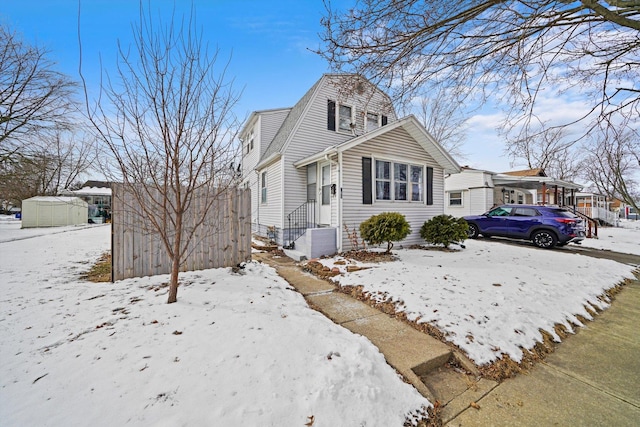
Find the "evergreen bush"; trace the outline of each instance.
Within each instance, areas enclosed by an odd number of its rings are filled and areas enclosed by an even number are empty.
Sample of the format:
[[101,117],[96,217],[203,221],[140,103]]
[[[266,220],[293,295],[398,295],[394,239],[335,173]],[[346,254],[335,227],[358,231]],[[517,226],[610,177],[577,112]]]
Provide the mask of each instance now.
[[374,215],[360,224],[360,236],[371,245],[378,245],[387,242],[387,249],[386,253],[390,253],[393,246],[393,241],[400,241],[407,237],[411,231],[410,226],[404,215],[396,212],[386,212],[376,215]]
[[447,249],[451,243],[462,243],[468,236],[468,223],[462,218],[455,218],[450,215],[439,215],[434,217],[430,220],[425,222],[421,228],[420,235],[426,242],[438,245],[439,244],[443,245]]

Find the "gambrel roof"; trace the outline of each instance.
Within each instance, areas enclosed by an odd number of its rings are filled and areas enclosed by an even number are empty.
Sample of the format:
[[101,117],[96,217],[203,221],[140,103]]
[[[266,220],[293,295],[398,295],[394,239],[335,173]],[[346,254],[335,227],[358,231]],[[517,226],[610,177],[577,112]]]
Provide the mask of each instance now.
[[[284,153],[289,142],[293,137],[296,129],[300,124],[319,90],[330,79],[361,78],[356,74],[343,74],[325,73],[305,94],[291,109],[281,126],[263,155],[259,163],[256,167],[258,169],[272,162]],[[389,98],[385,93],[380,92],[384,97]],[[391,104],[390,98],[387,103]]]

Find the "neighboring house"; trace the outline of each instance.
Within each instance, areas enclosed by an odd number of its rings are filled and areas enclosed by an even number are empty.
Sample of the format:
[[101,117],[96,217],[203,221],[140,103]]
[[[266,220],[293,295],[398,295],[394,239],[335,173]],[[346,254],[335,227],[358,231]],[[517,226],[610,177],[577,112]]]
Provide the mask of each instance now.
[[410,244],[423,242],[419,235],[420,228],[425,221],[444,212],[444,175],[459,172],[459,166],[412,115],[398,120],[388,96],[366,80],[354,75],[324,74],[293,108],[257,111],[251,114],[239,135],[243,144],[242,185],[252,190],[252,224],[254,233],[272,238],[285,247],[294,247],[309,258],[349,250],[352,245],[345,229],[358,230],[360,223],[375,214],[392,211],[404,214],[411,225],[412,233],[403,243]]
[[547,177],[542,169],[536,169],[499,173],[467,167],[463,167],[461,173],[448,176],[445,180],[445,213],[458,217],[469,215],[478,215],[488,211],[494,206],[506,203],[527,204],[553,204],[573,206],[575,198],[571,199],[582,186],[566,181]]
[[575,204],[577,211],[595,220],[598,220],[601,224],[616,225],[619,214],[614,208],[606,195],[588,192],[580,192],[575,194]]
[[89,206],[89,210],[88,221],[94,223],[102,223],[106,218],[110,217],[111,209],[112,191],[110,182],[90,180],[85,182],[81,188],[77,190],[62,190],[61,195],[78,197],[87,202]]
[[616,213],[619,218],[632,219],[639,219],[638,214],[633,206],[628,204],[621,200],[614,198],[610,204],[610,210]]

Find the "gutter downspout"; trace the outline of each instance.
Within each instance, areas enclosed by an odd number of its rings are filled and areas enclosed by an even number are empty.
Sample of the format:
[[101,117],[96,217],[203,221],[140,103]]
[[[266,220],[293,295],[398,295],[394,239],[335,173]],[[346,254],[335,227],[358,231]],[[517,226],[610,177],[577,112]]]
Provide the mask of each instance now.
[[343,252],[342,233],[341,225],[343,220],[343,200],[342,196],[343,182],[343,177],[342,170],[343,161],[342,152],[338,152],[338,186],[337,193],[338,201],[337,226],[336,237],[337,249],[338,253]]
[[[286,159],[285,155],[282,155],[279,162],[280,176],[281,179],[280,182],[281,189],[280,194],[281,226],[282,233],[281,234],[282,241],[282,245],[284,245],[284,240],[285,218],[285,177],[286,171],[284,166],[286,163]],[[290,230],[287,232],[290,233]]]
[[[256,224],[256,231],[259,236],[261,232],[260,225],[260,213],[261,195],[259,191],[260,187],[260,173],[257,169],[253,169],[256,175],[255,195],[252,195],[252,200],[255,196],[256,204],[256,216],[255,220]],[[254,191],[253,187],[252,189],[250,178],[249,181],[249,185],[250,191]]]

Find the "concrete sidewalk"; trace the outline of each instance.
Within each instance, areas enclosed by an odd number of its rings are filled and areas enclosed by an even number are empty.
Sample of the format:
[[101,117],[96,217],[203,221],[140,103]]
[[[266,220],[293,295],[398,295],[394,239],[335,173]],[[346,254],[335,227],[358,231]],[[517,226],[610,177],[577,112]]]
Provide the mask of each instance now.
[[275,268],[280,276],[286,280],[303,295],[311,307],[321,312],[336,323],[356,333],[367,337],[384,355],[388,363],[393,367],[423,395],[433,402],[435,398],[431,391],[421,380],[421,376],[438,367],[443,365],[453,357],[453,353],[448,346],[426,334],[418,331],[409,325],[343,293],[335,292],[336,287],[328,282],[303,271],[290,257],[274,257],[267,253],[252,254],[254,259],[268,264]]
[[469,407],[449,421],[448,426],[631,426],[640,426],[640,281],[634,281],[619,293],[611,307],[566,340],[543,362],[535,366],[529,373],[506,380],[476,402],[480,409]]
[[253,258],[275,267],[277,272],[303,295],[311,306],[347,329],[365,336],[380,349],[389,364],[405,377],[416,389],[433,403],[439,401],[442,409],[440,413],[443,422],[449,426],[538,426],[543,425],[572,426],[640,426],[640,282],[636,281],[624,288],[616,297],[614,304],[562,343],[555,352],[529,372],[498,383],[484,379],[474,379],[442,366],[449,361],[456,360],[469,370],[474,370],[462,356],[454,354],[448,346],[401,321],[381,312],[354,298],[335,291],[335,286],[302,270],[293,260],[287,257],[275,257],[267,253],[256,253]]

